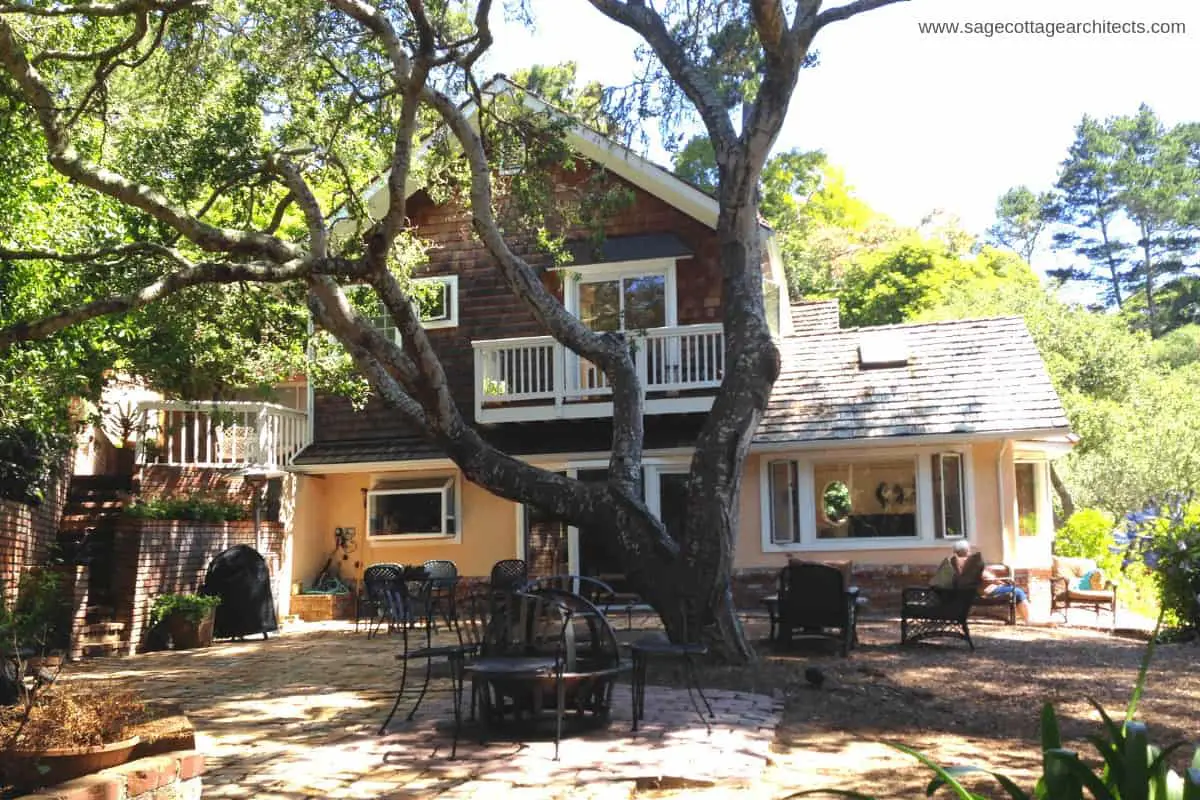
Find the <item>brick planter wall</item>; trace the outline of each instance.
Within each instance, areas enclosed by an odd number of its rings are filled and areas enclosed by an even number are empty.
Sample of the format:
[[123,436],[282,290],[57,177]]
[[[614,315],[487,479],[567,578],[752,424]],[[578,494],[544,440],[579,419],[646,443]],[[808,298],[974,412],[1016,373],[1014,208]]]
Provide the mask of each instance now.
[[0,500],[0,590],[3,594],[0,598],[5,604],[11,604],[16,598],[20,575],[31,567],[45,562],[51,545],[55,542],[69,481],[64,478],[53,483],[47,492],[45,501],[40,506],[32,506],[8,500]]
[[46,788],[34,794],[25,795],[26,800],[128,800],[199,800],[202,794],[201,779],[204,769],[204,757],[196,751],[176,751],[140,759],[51,787]]
[[[888,565],[854,564],[852,585],[858,586],[869,601],[866,613],[900,614],[903,588],[911,586],[928,586],[936,569],[933,565]],[[736,608],[750,610],[763,610],[760,598],[776,593],[779,568],[758,568],[736,571],[733,580],[733,591]],[[1036,607],[1043,601],[1048,609],[1049,590],[1048,570],[1017,569],[1015,583],[1029,593],[1031,604]]]
[[195,592],[201,585],[211,560],[221,552],[235,545],[245,544],[255,548],[264,558],[271,573],[272,591],[278,608],[279,600],[289,588],[282,570],[285,536],[283,525],[275,522],[261,522],[257,538],[251,521],[211,523],[189,521],[126,519],[120,521],[115,541],[117,572],[115,578],[118,600],[116,611],[117,621],[124,623],[128,638],[122,651],[132,655],[140,646],[149,624],[149,615],[153,600],[158,594]]
[[300,594],[291,596],[289,611],[303,621],[312,622],[334,620],[351,620],[354,616],[355,598],[353,594],[330,595],[326,594]]

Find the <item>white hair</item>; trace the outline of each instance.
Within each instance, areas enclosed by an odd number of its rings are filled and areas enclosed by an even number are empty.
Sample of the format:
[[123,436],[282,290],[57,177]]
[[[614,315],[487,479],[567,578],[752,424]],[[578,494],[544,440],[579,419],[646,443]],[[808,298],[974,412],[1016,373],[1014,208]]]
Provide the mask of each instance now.
[[953,549],[955,554],[964,556],[969,554],[970,548],[969,543],[965,540],[960,539],[954,543]]

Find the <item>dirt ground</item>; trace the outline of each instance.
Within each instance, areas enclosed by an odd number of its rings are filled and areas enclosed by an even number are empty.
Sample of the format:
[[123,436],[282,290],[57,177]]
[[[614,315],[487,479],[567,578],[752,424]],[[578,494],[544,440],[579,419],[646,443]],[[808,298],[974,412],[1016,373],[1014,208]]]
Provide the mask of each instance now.
[[[978,765],[1004,773],[1031,789],[1040,764],[1039,713],[1045,700],[1055,704],[1067,745],[1088,757],[1095,751],[1082,737],[1099,731],[1099,716],[1086,699],[1093,696],[1113,716],[1123,715],[1145,650],[1145,642],[1081,628],[1011,627],[986,620],[972,626],[976,652],[953,640],[901,648],[896,619],[864,619],[859,626],[861,646],[844,659],[820,642],[781,656],[761,642],[762,663],[746,669],[706,668],[701,681],[706,685],[785,695],[785,714],[776,739],[776,763],[766,772],[762,795],[782,798],[791,791],[829,787],[863,792],[879,798],[921,798],[931,773],[910,757],[888,747],[884,742],[899,742],[917,748],[944,765]],[[1162,746],[1178,741],[1200,742],[1200,644],[1158,645],[1137,717],[1150,725],[1151,741]],[[803,675],[812,666],[825,677],[821,688],[812,687]],[[1002,796],[983,779],[972,784],[986,795]],[[1193,745],[1180,752],[1177,767],[1192,758]],[[765,626],[750,624],[752,636],[765,637]]]

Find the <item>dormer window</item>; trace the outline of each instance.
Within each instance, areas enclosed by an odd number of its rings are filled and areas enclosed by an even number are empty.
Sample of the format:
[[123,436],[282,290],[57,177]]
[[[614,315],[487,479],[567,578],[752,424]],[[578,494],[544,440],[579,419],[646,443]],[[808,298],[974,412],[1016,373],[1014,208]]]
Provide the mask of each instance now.
[[859,339],[859,369],[876,369],[907,366],[911,357],[906,339],[899,331],[890,330],[861,333]]

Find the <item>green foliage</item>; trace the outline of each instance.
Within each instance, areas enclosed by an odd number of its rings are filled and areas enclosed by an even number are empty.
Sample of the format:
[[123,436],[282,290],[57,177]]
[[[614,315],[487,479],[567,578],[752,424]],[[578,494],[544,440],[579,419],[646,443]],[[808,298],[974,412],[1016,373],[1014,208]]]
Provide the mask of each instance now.
[[1140,524],[1131,547],[1131,556],[1142,560],[1153,576],[1165,622],[1174,627],[1185,626],[1197,620],[1196,595],[1200,593],[1200,501],[1177,504]]
[[1075,512],[1055,534],[1054,551],[1057,555],[1068,557],[1085,557],[1095,559],[1100,559],[1109,554],[1115,522],[1113,515],[1099,509],[1085,508]]
[[39,655],[66,649],[69,639],[71,615],[71,598],[67,595],[65,582],[61,573],[51,569],[40,567],[21,574],[16,604],[11,610],[0,607],[0,651],[5,651],[15,645],[18,650],[28,649]]
[[1171,331],[1153,342],[1151,349],[1151,357],[1154,363],[1169,369],[1178,369],[1200,363],[1200,324],[1189,324]]
[[1009,190],[998,199],[996,209],[997,222],[988,230],[988,237],[998,245],[1013,250],[1027,263],[1031,263],[1039,240],[1058,215],[1057,198],[1052,192],[1035,193],[1026,186],[1018,186]]
[[150,614],[150,625],[155,625],[174,614],[178,614],[184,617],[193,624],[198,624],[221,603],[221,598],[216,596],[201,595],[184,593],[185,594],[167,594],[159,595],[154,599]]
[[1075,139],[1061,168],[1054,193],[1034,197],[1026,188],[1012,190],[1001,199],[997,228],[1021,228],[1021,220],[1038,220],[1046,210],[1061,224],[1054,237],[1057,248],[1071,251],[1082,260],[1049,273],[1061,279],[1101,284],[1107,303],[1131,311],[1135,324],[1157,335],[1200,316],[1200,297],[1194,293],[1200,232],[1200,162],[1194,156],[1200,144],[1200,125],[1188,122],[1168,129],[1148,106],[1142,105],[1134,115],[1112,117],[1102,121],[1085,116],[1076,128]]
[[135,519],[160,520],[183,520],[207,522],[237,521],[248,519],[248,513],[244,505],[226,500],[206,498],[201,496],[171,497],[151,498],[126,506],[125,514]]

